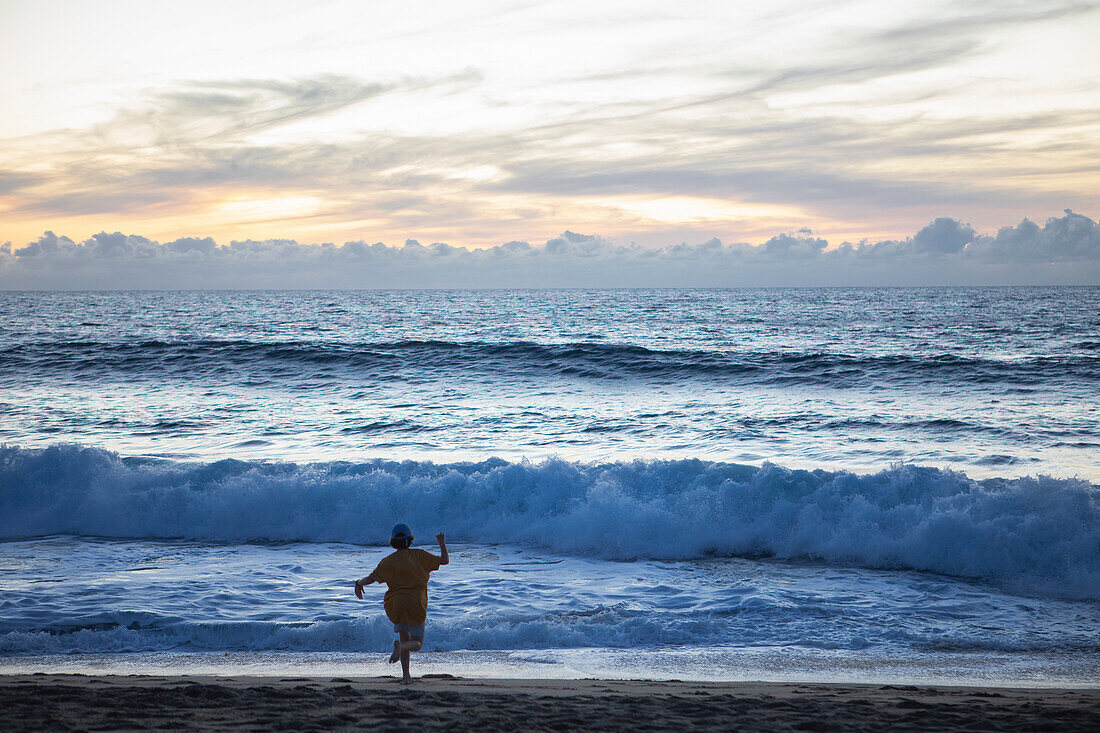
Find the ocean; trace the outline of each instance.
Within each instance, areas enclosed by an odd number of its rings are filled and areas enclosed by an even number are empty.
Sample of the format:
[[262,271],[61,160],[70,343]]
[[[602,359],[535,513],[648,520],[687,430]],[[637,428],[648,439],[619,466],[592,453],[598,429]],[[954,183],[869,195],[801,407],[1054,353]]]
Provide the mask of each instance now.
[[390,526],[407,521],[426,550],[446,530],[453,562],[432,576],[427,637],[413,671],[492,676],[979,682],[1095,686],[1100,671],[1100,287],[666,290],[0,292],[0,671],[302,671],[382,675],[393,635],[373,586],[357,601],[350,586],[386,554]]

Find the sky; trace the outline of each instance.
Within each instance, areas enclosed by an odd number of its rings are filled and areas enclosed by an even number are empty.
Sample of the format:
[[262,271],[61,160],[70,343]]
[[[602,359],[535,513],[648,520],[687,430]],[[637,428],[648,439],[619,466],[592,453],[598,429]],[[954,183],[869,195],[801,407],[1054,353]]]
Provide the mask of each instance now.
[[[1093,220],[1100,209],[1100,1],[882,1],[683,2],[331,1],[0,1],[0,244],[0,287],[238,286],[386,282],[385,268],[399,280],[436,286],[501,280],[489,271],[507,259],[515,283],[567,284],[872,284],[939,281],[1100,284],[1100,243]],[[364,265],[361,253],[377,243],[389,254]],[[326,253],[360,242],[335,260]]]

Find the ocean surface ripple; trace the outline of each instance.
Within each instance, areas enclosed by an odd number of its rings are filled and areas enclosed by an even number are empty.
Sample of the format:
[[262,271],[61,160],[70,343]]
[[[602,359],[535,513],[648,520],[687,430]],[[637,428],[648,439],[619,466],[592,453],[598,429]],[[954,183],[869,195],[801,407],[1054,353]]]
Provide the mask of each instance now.
[[197,459],[356,460],[383,457],[450,462],[488,457],[601,461],[641,458],[691,458],[869,472],[900,461],[962,470],[972,477],[1048,475],[1100,481],[1100,409],[1100,288],[799,289],[693,290],[0,293],[0,442],[41,447],[63,440],[117,450],[123,454]]

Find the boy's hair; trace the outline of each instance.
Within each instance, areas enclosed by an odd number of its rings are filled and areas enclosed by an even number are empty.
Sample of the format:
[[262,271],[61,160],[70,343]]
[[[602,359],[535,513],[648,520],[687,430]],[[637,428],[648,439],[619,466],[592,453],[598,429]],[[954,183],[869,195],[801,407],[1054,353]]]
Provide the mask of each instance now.
[[405,537],[397,538],[395,537],[390,539],[390,545],[395,549],[406,549],[411,546],[413,539],[412,537]]

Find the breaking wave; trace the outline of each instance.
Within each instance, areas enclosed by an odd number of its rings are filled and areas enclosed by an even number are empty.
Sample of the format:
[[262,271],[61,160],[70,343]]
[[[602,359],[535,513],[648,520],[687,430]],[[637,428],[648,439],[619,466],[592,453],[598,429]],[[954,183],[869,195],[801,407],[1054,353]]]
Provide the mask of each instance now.
[[300,464],[227,460],[203,464],[127,458],[96,448],[58,444],[44,449],[0,447],[0,537],[11,539],[63,534],[136,538],[182,538],[226,542],[275,541],[382,543],[393,523],[404,520],[425,533],[444,527],[455,541],[522,544],[563,553],[611,559],[688,559],[709,556],[776,556],[876,568],[905,568],[983,579],[1014,590],[1082,599],[1100,599],[1100,489],[1087,481],[1042,476],[977,481],[957,472],[903,464],[868,476],[845,472],[791,470],[769,464],[759,467],[694,460],[643,461],[591,464],[552,460],[537,464],[499,460],[446,464],[410,460]]

